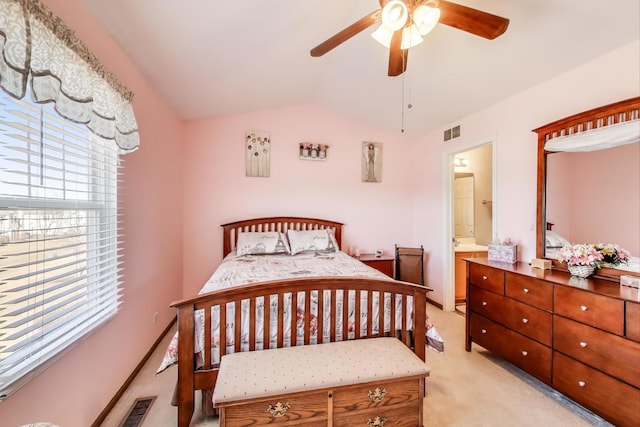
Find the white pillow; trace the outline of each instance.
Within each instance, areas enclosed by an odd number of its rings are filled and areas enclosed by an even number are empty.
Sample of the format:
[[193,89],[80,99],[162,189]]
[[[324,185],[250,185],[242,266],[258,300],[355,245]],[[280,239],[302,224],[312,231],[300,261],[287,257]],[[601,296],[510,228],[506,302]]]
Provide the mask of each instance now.
[[237,239],[236,252],[238,256],[253,254],[257,255],[272,254],[287,254],[291,253],[286,235],[280,232],[240,232]]
[[317,230],[303,230],[299,231],[295,230],[287,230],[287,235],[291,249],[291,254],[294,255],[301,252],[306,252],[310,251],[315,252],[334,252],[339,250],[338,244],[335,238],[333,231],[328,229],[319,229]]
[[555,232],[548,230],[545,233],[545,247],[560,248],[570,243],[566,239]]

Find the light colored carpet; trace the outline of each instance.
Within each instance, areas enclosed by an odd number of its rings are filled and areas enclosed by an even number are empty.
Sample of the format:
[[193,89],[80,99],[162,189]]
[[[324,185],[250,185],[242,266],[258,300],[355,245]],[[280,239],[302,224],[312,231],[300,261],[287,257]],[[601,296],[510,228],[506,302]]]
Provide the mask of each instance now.
[[[445,354],[439,354],[428,350],[427,361],[431,369],[431,375],[427,380],[427,393],[424,403],[424,421],[426,426],[517,426],[521,427],[556,426],[570,427],[593,426],[611,426],[609,424],[565,398],[545,385],[506,363],[492,356],[489,352],[474,344],[471,352],[464,351],[464,317],[458,312],[444,312],[433,306],[428,306],[428,312],[445,342]],[[166,337],[103,424],[107,427],[118,427],[129,411],[136,398],[148,396],[158,396],[143,422],[143,427],[167,427],[176,425],[177,409],[170,404],[177,373],[176,365],[158,375],[154,375],[173,331]],[[219,426],[215,417],[204,418],[197,411],[190,426]],[[196,409],[200,406],[196,401]]]

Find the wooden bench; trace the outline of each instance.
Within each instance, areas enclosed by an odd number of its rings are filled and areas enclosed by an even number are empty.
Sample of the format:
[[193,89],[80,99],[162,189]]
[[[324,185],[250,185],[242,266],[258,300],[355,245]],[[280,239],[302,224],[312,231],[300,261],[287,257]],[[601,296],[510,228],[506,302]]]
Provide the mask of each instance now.
[[385,337],[291,347],[260,351],[234,353],[223,356],[216,385],[213,394],[213,405],[219,409],[221,426],[277,425],[334,426],[423,426],[422,411],[424,392],[424,379],[431,373],[426,364],[397,338]]

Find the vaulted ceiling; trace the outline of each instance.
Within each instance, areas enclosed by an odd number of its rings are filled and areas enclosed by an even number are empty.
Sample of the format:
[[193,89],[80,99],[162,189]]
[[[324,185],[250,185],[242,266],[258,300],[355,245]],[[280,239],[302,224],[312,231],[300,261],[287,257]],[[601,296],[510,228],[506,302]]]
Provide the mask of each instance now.
[[636,0],[536,0],[524,1],[502,0],[462,0],[458,3],[508,18],[510,23],[506,33],[494,40],[487,40],[441,24],[430,33],[422,44],[410,50],[407,71],[399,77],[387,77],[388,51],[369,36],[376,26],[362,32],[322,57],[311,58],[310,49],[350,24],[380,7],[378,0],[245,0],[222,1],[202,0],[82,0],[181,118],[188,120],[301,104],[312,104],[397,132],[404,128],[407,136],[420,136],[433,129],[450,124],[463,117],[590,60],[640,37],[640,3]]

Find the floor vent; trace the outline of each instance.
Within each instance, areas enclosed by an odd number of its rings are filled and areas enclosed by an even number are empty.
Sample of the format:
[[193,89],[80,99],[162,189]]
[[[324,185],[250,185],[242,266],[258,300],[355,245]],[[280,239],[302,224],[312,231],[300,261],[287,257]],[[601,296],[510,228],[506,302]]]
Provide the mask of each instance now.
[[141,426],[142,422],[149,410],[156,397],[155,396],[151,397],[140,398],[136,399],[130,411],[119,427],[136,427]]

